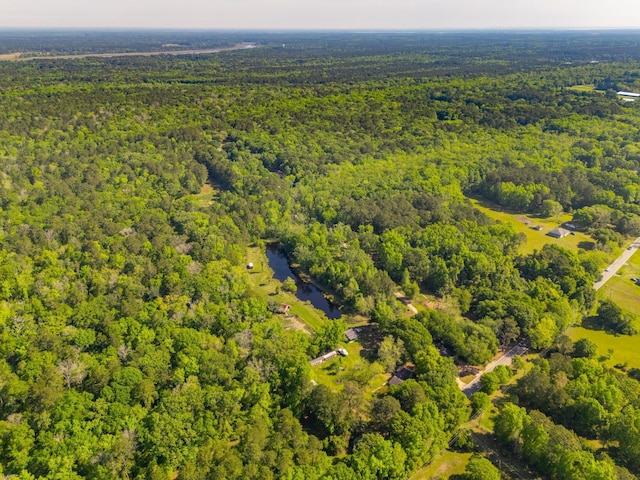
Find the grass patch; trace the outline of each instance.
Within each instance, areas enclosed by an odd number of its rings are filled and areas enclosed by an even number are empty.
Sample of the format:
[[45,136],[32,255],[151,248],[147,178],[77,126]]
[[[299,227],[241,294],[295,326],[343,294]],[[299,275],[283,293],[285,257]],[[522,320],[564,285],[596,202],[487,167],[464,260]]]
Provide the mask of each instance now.
[[[489,201],[472,198],[470,200],[474,207],[491,218],[498,221],[512,225],[516,232],[525,234],[526,239],[525,243],[520,247],[520,252],[526,254],[532,253],[535,250],[541,250],[544,245],[549,244],[556,244],[576,252],[581,248],[593,244],[593,239],[580,231],[559,239],[553,238],[547,235],[549,231],[557,227],[563,223],[571,220],[571,215],[567,213],[555,218],[543,218],[521,214],[506,212],[502,207]],[[541,226],[542,230],[534,230],[531,227],[537,225]]]
[[466,466],[473,453],[461,453],[445,450],[440,454],[428,465],[417,471],[411,478],[411,480],[429,480],[441,477],[448,478],[452,475],[458,475],[464,473]]

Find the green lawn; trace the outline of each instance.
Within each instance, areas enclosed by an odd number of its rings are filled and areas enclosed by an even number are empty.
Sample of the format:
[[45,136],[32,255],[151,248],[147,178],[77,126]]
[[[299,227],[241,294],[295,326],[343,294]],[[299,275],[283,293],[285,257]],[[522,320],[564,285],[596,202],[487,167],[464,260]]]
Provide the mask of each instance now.
[[373,393],[383,387],[391,375],[383,372],[381,368],[365,359],[361,355],[363,347],[360,343],[354,342],[346,344],[344,343],[340,345],[346,349],[348,353],[347,357],[338,356],[322,364],[312,368],[312,379],[318,383],[327,386],[335,391],[339,391],[343,389],[345,380],[354,375],[357,370],[363,371],[370,368],[369,372],[375,373],[367,384],[364,393],[365,398],[370,399],[373,395]]
[[472,455],[471,453],[461,453],[445,450],[435,458],[433,462],[416,472],[411,478],[411,480],[430,480],[433,478],[448,478],[452,475],[462,474],[465,470],[468,462]]
[[[549,231],[559,226],[564,222],[571,220],[571,214],[564,214],[556,218],[542,218],[521,214],[507,212],[500,206],[491,202],[472,198],[471,201],[475,208],[492,218],[499,221],[512,224],[517,233],[523,233],[526,237],[526,241],[521,248],[522,253],[531,253],[535,250],[540,250],[546,244],[556,244],[572,250],[577,251],[582,246],[593,244],[593,239],[584,233],[577,232],[560,239],[553,238],[547,235]],[[542,230],[538,231],[530,227],[536,225],[542,226]]]

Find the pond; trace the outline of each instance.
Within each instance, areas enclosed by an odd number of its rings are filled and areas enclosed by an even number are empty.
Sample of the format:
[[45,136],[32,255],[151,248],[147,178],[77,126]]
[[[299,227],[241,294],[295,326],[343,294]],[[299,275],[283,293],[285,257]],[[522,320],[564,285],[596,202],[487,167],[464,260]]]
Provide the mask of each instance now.
[[341,317],[341,311],[335,306],[330,303],[319,289],[312,284],[307,283],[301,280],[290,268],[287,257],[284,254],[276,245],[268,245],[266,251],[269,266],[274,272],[273,278],[282,282],[288,278],[292,278],[296,283],[297,288],[296,297],[302,301],[308,301],[316,308],[324,312],[328,319],[337,319]]

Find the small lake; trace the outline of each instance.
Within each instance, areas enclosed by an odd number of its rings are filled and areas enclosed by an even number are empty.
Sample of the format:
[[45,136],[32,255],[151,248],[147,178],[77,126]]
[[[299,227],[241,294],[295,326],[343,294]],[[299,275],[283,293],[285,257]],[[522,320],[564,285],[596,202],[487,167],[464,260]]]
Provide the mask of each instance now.
[[302,301],[308,301],[316,308],[324,312],[328,319],[337,319],[341,317],[341,311],[327,300],[319,289],[313,285],[302,281],[290,268],[287,258],[281,250],[275,245],[268,245],[266,251],[269,266],[274,272],[273,278],[282,282],[288,278],[292,278],[296,283],[297,288],[296,297]]

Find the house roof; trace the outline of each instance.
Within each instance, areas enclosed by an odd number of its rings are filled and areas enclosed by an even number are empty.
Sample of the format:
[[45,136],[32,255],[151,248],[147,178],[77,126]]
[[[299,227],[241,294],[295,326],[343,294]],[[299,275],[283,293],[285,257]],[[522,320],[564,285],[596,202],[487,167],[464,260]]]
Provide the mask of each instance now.
[[557,227],[547,233],[547,235],[554,237],[560,238],[570,234],[571,233],[569,230],[559,227]]
[[345,331],[345,336],[349,342],[357,339],[359,337],[359,333],[357,329],[352,328]]

